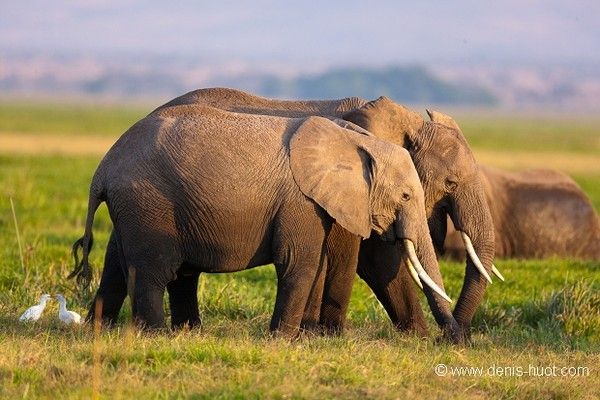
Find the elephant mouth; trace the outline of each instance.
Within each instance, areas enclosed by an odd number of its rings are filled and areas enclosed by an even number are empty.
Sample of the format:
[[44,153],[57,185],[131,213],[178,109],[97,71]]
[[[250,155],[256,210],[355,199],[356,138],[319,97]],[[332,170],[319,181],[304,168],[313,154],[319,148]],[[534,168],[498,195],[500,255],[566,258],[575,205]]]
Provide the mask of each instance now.
[[449,209],[444,205],[437,205],[433,210],[428,220],[428,225],[434,248],[437,254],[441,255],[445,254],[445,240],[447,232],[447,219],[450,214]]
[[398,238],[396,236],[396,231],[394,227],[395,221],[390,221],[388,216],[377,214],[372,215],[372,223],[373,229],[380,237],[383,242],[390,243],[395,243]]
[[396,245],[398,241],[403,244],[407,254],[406,265],[412,278],[421,289],[424,289],[424,285],[428,286],[433,291],[450,303],[452,303],[452,301],[448,295],[435,282],[428,274],[422,265],[417,255],[414,243],[410,238],[396,236],[392,223],[380,236],[381,240],[389,244]]

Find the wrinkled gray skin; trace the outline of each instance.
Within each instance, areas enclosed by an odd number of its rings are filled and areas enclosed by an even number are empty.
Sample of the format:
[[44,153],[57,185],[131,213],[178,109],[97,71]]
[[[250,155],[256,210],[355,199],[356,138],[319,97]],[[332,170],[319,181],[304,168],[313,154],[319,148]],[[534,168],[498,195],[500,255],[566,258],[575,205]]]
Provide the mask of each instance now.
[[[600,219],[589,199],[578,185],[568,176],[560,172],[549,170],[533,170],[518,172],[509,172],[482,166],[480,176],[486,190],[486,199],[494,221],[496,245],[496,256],[504,258],[542,258],[555,256],[593,260],[600,260]],[[464,259],[465,249],[459,234],[450,223],[445,245],[447,255],[455,259]]]
[[[270,263],[275,263],[278,279],[278,290],[270,330],[292,336],[297,333],[311,292],[324,265],[325,240],[334,221],[353,235],[368,238],[372,230],[387,240],[409,239],[414,243],[419,257],[432,279],[443,288],[434,249],[427,226],[424,195],[418,176],[408,152],[400,146],[380,140],[357,126],[342,120],[333,121],[319,117],[296,119],[233,113],[197,105],[164,108],[139,121],[120,138],[102,160],[92,180],[85,233],[74,245],[74,252],[82,246],[84,259],[75,272],[84,280],[90,276],[89,255],[94,214],[100,203],[106,201],[114,227],[113,237],[120,262],[127,270],[134,318],[141,326],[160,329],[165,326],[163,296],[165,288],[182,273],[197,275],[201,272],[232,272]],[[435,313],[456,324],[447,303],[427,287],[426,291],[434,299]]]
[[[330,101],[287,101],[267,99],[231,89],[199,89],[179,97],[156,109],[183,104],[204,104],[238,112],[299,117],[310,115],[341,117],[348,119],[369,130],[375,135],[408,148],[424,186],[429,227],[436,248],[441,251],[446,233],[446,216],[450,215],[470,236],[485,268],[490,269],[494,251],[494,240],[491,219],[477,170],[477,166],[464,137],[453,121],[438,113],[431,113],[442,123],[426,122],[417,114],[384,98],[370,103],[356,97]],[[350,293],[335,287],[337,281],[341,287],[350,287],[354,277],[354,268],[358,265],[358,273],[372,289],[397,328],[426,335],[427,327],[414,286],[405,267],[406,256],[402,245],[390,246],[375,238],[360,242],[334,224],[327,241],[329,274],[324,278],[325,292],[321,306],[319,292],[314,292],[304,319],[307,326],[316,321],[335,331],[343,326]],[[168,288],[174,327],[188,324],[192,326],[200,323],[196,296],[198,275],[181,270],[180,278],[170,283]],[[481,302],[487,284],[469,259],[466,266],[465,282],[454,314],[461,327],[461,332],[467,330],[475,311]],[[108,246],[102,282],[98,293],[111,301],[107,310],[105,299],[104,317],[111,323],[115,320],[124,297],[123,282],[108,278],[117,274],[109,272],[117,268],[115,241],[111,239]],[[434,313],[438,324],[444,328],[445,320]],[[93,318],[93,306],[87,318]],[[427,297],[431,306],[432,297]]]
[[[201,89],[172,100],[169,104],[207,103],[217,107],[241,112],[262,113],[291,116],[299,116],[308,114],[329,115],[344,118],[391,142],[405,146],[410,152],[424,187],[429,225],[434,243],[439,251],[443,251],[447,215],[472,238],[475,249],[486,269],[490,270],[494,252],[494,239],[491,218],[475,160],[457,124],[448,116],[434,112],[430,115],[434,124],[424,122],[420,116],[384,98],[367,104],[362,99],[352,98],[330,101],[282,101],[266,99],[229,89]],[[361,244],[358,272],[374,291],[395,324],[401,329],[413,330],[422,334],[426,333],[426,325],[404,266],[405,258],[402,250],[384,245],[374,237]],[[475,311],[481,302],[487,283],[468,259],[464,284],[454,314],[462,329],[467,331]],[[342,324],[346,309],[328,306],[326,297],[321,310],[321,321],[328,325],[338,326]],[[333,257],[343,264],[353,260],[348,241],[336,252],[329,240],[328,247]],[[344,236],[334,228],[333,236]],[[335,269],[336,262],[330,261],[330,268]]]

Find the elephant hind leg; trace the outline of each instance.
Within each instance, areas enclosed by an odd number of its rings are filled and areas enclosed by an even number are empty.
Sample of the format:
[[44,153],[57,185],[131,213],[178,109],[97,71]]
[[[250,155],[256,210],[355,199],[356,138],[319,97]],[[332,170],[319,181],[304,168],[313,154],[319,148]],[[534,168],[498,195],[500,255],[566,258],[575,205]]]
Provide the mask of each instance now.
[[323,298],[326,276],[328,267],[327,266],[327,258],[324,257],[313,283],[305,309],[301,324],[301,328],[308,331],[319,332],[321,329],[320,320],[321,306]]
[[[122,253],[119,248],[119,241],[116,233],[113,229],[107,247],[104,262],[104,266],[99,287],[86,317],[86,322],[92,322],[97,318],[101,318],[102,323],[110,326],[115,324],[127,293],[127,278],[122,267],[123,260]],[[100,315],[95,314],[98,311]]]
[[157,282],[148,273],[152,266],[147,264],[138,262],[134,265],[130,265],[129,270],[130,297],[132,300],[132,312],[134,321],[141,329],[166,329],[163,300],[166,283]]
[[317,276],[317,271],[322,265],[324,258],[322,252],[315,252],[319,254],[310,253],[299,255],[295,262],[287,263],[275,262],[278,278],[277,292],[274,311],[270,326],[271,331],[279,335],[294,337],[299,333],[300,326],[308,301],[311,290],[315,284]]
[[321,306],[320,319],[320,324],[328,334],[338,334],[342,332],[345,324],[347,311],[351,295],[357,267],[361,239],[342,228],[338,224],[334,224],[327,238],[326,246],[327,250],[327,272],[324,286],[323,301]]
[[126,262],[128,269],[128,291],[131,299],[133,316],[137,325],[145,329],[166,329],[163,301],[165,289],[168,283],[176,278],[176,272],[182,261],[168,250],[175,247],[163,242],[163,246],[159,245],[152,246],[149,242],[144,248],[138,248],[134,255],[130,255],[125,251]]
[[193,328],[201,325],[201,320],[198,305],[197,291],[200,272],[196,271],[186,271],[185,263],[177,273],[177,278],[167,284],[167,289],[169,297],[169,302],[171,313],[171,325],[174,330],[186,327]]

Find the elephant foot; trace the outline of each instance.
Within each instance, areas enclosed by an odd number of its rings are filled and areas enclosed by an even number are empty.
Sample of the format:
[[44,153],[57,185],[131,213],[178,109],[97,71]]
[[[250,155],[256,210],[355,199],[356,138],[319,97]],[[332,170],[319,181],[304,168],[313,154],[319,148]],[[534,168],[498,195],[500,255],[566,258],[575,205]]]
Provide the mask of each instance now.
[[394,325],[399,332],[411,334],[420,337],[429,337],[429,331],[424,320],[415,321],[411,321],[407,322],[399,322]]
[[281,323],[276,324],[272,321],[270,329],[271,333],[270,334],[272,338],[276,338],[287,339],[292,341],[301,339],[305,337],[311,336],[315,337],[315,331],[305,329],[297,325],[288,324],[280,322]]
[[319,334],[323,331],[323,327],[322,326],[318,321],[312,320],[303,320],[300,326],[301,331],[309,332],[313,332],[314,333]]
[[164,322],[160,323],[161,322],[149,322],[140,318],[134,318],[134,324],[138,329],[148,333],[161,333],[171,331]]
[[[113,327],[116,325],[120,311],[121,306],[123,301],[120,296],[116,296],[116,300],[111,296],[105,296],[97,295],[91,305],[85,318],[85,323],[90,324],[94,324],[99,318],[103,327]],[[110,299],[106,302],[104,298]]]
[[301,331],[298,329],[294,329],[296,330],[291,329],[287,330],[279,329],[275,329],[277,330],[271,330],[270,335],[271,339],[286,339],[290,341],[298,340],[302,338]]
[[456,324],[457,325],[447,326],[442,329],[442,335],[437,339],[436,343],[449,343],[455,345],[462,346],[466,346],[471,344],[470,334],[468,330]]
[[[98,318],[100,321],[100,326],[103,328],[109,328],[109,329],[113,328],[117,326],[117,319],[104,316],[100,316],[102,317]],[[93,313],[88,313],[84,321],[85,324],[94,325],[96,324],[97,316]]]
[[327,336],[331,336],[335,337],[342,336],[345,328],[343,324],[339,323],[321,323],[323,334]]
[[200,329],[202,326],[201,319],[199,318],[194,318],[183,321],[171,321],[171,327],[173,331],[184,330],[193,330]]
[[306,335],[332,336],[342,336],[344,329],[343,325],[333,324],[329,324],[321,322],[313,321],[303,321],[301,325],[301,332]]

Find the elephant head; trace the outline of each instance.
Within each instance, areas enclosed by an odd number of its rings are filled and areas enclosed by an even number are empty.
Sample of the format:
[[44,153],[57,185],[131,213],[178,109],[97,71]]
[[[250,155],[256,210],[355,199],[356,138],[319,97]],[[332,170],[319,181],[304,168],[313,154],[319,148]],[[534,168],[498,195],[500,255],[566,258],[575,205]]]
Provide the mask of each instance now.
[[449,307],[450,300],[443,290],[443,284],[434,248],[428,228],[425,207],[425,197],[420,180],[409,153],[402,146],[381,140],[358,126],[343,120],[331,120],[319,117],[309,117],[296,131],[290,142],[290,165],[295,182],[303,193],[318,204],[345,229],[364,238],[368,238],[372,230],[379,234],[384,240],[393,242],[400,239],[408,250],[415,272],[427,286],[424,291],[433,299],[432,311],[443,319],[447,327],[459,329]]
[[455,319],[463,329],[468,329],[476,309],[482,301],[487,282],[491,282],[489,275],[492,268],[495,241],[492,219],[486,200],[484,189],[478,172],[479,168],[464,136],[454,121],[449,117],[437,112],[429,112],[432,122],[425,122],[420,115],[405,108],[384,97],[382,97],[344,115],[344,119],[351,121],[371,132],[376,136],[405,147],[410,153],[422,184],[425,195],[425,204],[430,232],[436,249],[442,252],[446,229],[448,214],[459,231],[460,230],[469,250],[463,287],[454,312]]

